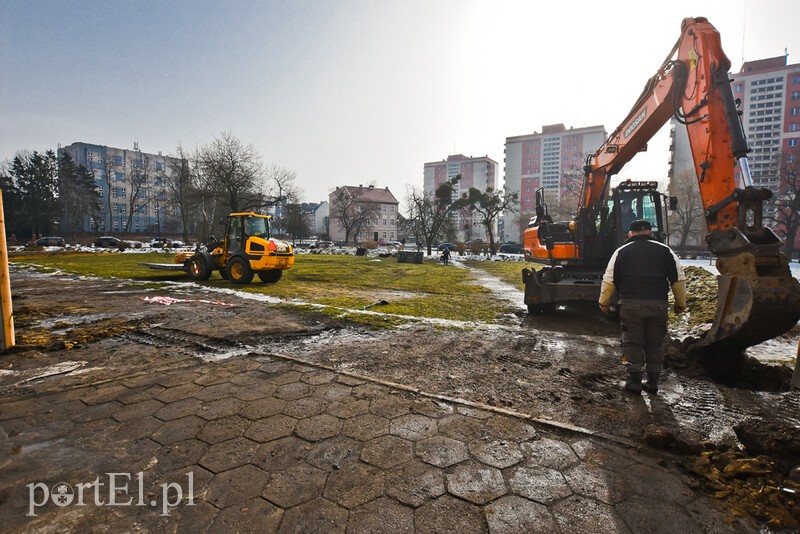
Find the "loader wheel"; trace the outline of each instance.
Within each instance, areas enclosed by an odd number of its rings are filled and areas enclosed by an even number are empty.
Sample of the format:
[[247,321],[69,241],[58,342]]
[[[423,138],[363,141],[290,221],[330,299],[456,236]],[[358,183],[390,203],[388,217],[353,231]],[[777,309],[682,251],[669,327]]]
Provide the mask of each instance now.
[[202,258],[195,256],[188,260],[188,272],[190,280],[201,281],[205,281],[209,279],[211,275],[211,270],[207,268],[205,262]]
[[269,270],[267,271],[262,271],[258,273],[260,280],[265,283],[276,283],[281,279],[283,271],[281,270]]
[[248,284],[252,281],[254,274],[250,267],[248,262],[242,258],[238,257],[234,257],[228,262],[227,271],[227,277],[233,284]]

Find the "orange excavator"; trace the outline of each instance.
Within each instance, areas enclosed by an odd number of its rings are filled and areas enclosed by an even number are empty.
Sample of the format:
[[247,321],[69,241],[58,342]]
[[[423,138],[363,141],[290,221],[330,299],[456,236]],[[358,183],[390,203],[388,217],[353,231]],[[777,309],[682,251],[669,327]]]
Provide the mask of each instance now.
[[654,182],[624,182],[612,189],[610,180],[634,157],[672,116],[687,129],[708,232],[705,243],[717,259],[719,292],[716,316],[710,329],[687,350],[738,351],[789,331],[800,319],[800,283],[791,276],[787,258],[780,250],[782,242],[763,222],[763,206],[772,194],[768,189],[753,186],[747,159],[749,148],[732,91],[729,60],[721,48],[719,32],[704,18],[685,18],[678,41],[621,124],[586,162],[577,216],[572,222],[554,222],[548,213],[543,190],[537,191],[536,213],[524,234],[525,260],[545,265],[540,269],[523,268],[526,304],[530,313],[552,313],[559,305],[577,301],[598,301],[603,272],[614,250],[625,240],[628,229],[622,211],[633,207],[633,218],[650,220],[654,236],[663,242],[668,235],[666,210],[676,208],[676,199],[660,194]]

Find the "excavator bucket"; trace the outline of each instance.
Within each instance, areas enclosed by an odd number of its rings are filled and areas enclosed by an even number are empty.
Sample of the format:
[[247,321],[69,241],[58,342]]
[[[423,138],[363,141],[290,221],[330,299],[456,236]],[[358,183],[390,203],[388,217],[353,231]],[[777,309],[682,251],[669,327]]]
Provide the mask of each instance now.
[[800,320],[800,282],[791,275],[787,258],[782,254],[772,254],[760,257],[750,252],[719,258],[717,262],[719,291],[717,310],[711,329],[699,340],[688,347],[689,353],[713,353],[722,357],[729,352],[739,353],[746,348],[776,337],[790,330]]

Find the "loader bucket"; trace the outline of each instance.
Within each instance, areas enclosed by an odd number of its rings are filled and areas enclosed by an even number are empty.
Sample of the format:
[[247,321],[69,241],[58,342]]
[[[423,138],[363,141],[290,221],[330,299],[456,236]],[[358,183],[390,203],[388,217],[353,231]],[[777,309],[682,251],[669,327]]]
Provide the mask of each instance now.
[[800,320],[800,282],[792,276],[785,256],[781,254],[759,257],[750,252],[717,258],[719,292],[716,315],[710,330],[699,340],[688,347],[689,353],[714,353],[722,357],[730,351],[739,354],[746,348],[776,337],[790,330]]

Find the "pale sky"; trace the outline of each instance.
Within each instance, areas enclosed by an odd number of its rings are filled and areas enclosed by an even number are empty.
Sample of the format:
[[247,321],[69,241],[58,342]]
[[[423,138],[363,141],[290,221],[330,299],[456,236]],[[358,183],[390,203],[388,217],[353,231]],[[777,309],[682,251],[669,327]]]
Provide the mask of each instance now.
[[[554,122],[576,127],[603,125],[609,133],[616,128],[677,40],[683,18],[705,16],[718,30],[735,74],[744,61],[779,56],[788,48],[789,64],[800,63],[800,3],[795,0],[671,0],[667,2],[619,1],[446,0],[72,1],[0,0],[0,160],[11,159],[18,150],[46,150],[78,141],[131,149],[136,141],[144,152],[172,154],[179,144],[190,150],[210,142],[224,131],[257,148],[267,163],[295,170],[306,201],[322,201],[336,185],[386,185],[403,204],[408,184],[422,188],[424,163],[441,160],[454,153],[490,157],[499,163],[502,178],[505,137],[528,134]],[[620,174],[620,178],[664,179],[668,166],[666,127]]]

